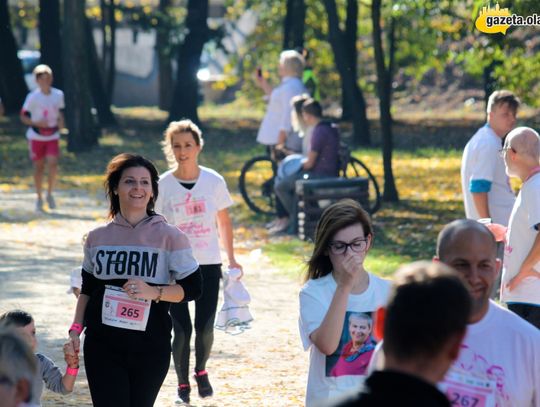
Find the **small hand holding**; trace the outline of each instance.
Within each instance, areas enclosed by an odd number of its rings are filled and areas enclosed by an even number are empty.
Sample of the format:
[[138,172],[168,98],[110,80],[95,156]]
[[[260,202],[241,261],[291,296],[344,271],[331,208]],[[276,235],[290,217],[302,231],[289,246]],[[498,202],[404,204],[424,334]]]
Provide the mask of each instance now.
[[80,338],[78,333],[72,330],[69,333],[69,342],[70,342],[75,353],[78,354],[80,350]]
[[229,261],[229,269],[236,269],[240,270],[240,274],[238,278],[239,281],[243,276],[244,274],[242,265],[238,264],[235,259],[233,259]]
[[75,350],[73,343],[69,341],[64,344],[63,348],[65,361],[70,368],[78,368],[79,364],[79,358],[78,354]]

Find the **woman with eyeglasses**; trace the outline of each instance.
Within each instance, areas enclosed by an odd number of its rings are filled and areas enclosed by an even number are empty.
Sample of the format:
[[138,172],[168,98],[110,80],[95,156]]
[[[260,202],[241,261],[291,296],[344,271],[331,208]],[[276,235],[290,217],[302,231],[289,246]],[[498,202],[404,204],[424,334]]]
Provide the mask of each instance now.
[[306,398],[307,407],[340,395],[349,390],[358,386],[364,379],[364,372],[352,372],[345,369],[334,369],[346,346],[353,340],[349,324],[350,316],[362,313],[369,316],[378,308],[385,304],[389,293],[390,282],[367,272],[364,266],[364,261],[372,245],[373,237],[373,229],[368,213],[355,201],[346,199],[329,206],[322,214],[316,229],[313,254],[308,262],[306,281],[300,293],[300,315],[299,324],[301,337],[305,350],[310,349],[310,362]]

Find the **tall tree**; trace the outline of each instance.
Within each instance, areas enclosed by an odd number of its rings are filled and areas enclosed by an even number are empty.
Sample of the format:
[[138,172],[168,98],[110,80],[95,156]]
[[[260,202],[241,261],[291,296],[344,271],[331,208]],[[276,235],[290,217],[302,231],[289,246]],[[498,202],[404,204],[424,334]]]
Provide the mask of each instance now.
[[171,53],[172,47],[170,39],[171,24],[171,20],[168,12],[171,5],[171,0],[160,0],[158,8],[160,23],[156,28],[157,32],[156,39],[156,47],[158,55],[158,65],[159,73],[158,77],[159,83],[159,108],[163,110],[169,109],[171,105],[172,93],[174,86],[173,74],[171,60]]
[[106,91],[106,86],[103,80],[102,72],[99,67],[99,60],[93,33],[91,21],[87,18],[85,18],[85,27],[88,64],[90,85],[92,98],[95,107],[97,111],[97,115],[100,126],[106,127],[109,126],[115,126],[117,123],[116,119],[112,111],[109,96]]
[[306,13],[306,6],[304,0],[287,0],[286,5],[286,15],[284,23],[283,49],[293,49],[299,47],[303,47],[304,43],[304,32]]
[[[354,78],[357,78],[357,66],[358,54],[357,49],[358,27],[358,15],[359,9],[357,0],[347,0],[346,7],[346,15],[344,37],[344,46],[346,61],[349,70]],[[347,92],[344,88],[344,83],[342,80],[342,119],[350,120],[352,116],[352,109],[345,97]]]
[[386,60],[382,40],[381,17],[381,0],[372,0],[372,7],[371,11],[373,44],[377,74],[377,87],[379,100],[380,120],[382,131],[382,145],[384,176],[384,185],[383,200],[391,202],[395,202],[399,200],[392,169],[393,138],[392,127],[391,102],[392,96],[392,82],[394,66],[395,44],[395,21],[393,17],[390,17],[390,24],[388,36],[388,44],[389,52],[388,63]]
[[115,57],[116,53],[116,8],[114,0],[100,0],[101,14],[102,46],[102,69],[106,95],[108,104],[112,104],[112,99],[114,92],[114,81],[116,73]]
[[15,38],[13,34],[10,19],[8,5],[8,0],[0,0],[0,54],[2,57],[0,59],[0,94],[6,113],[17,113],[21,108],[24,102],[28,89],[24,79],[24,75],[21,62],[17,56],[17,46]]
[[89,68],[87,52],[87,39],[85,27],[85,0],[70,0],[64,2],[64,26],[63,61],[65,86],[66,118],[66,124],[69,130],[68,143],[68,150],[74,152],[87,151],[97,144],[97,130],[91,112],[91,102]]
[[39,5],[39,35],[40,41],[41,63],[49,65],[54,73],[54,86],[63,90],[62,55],[62,44],[60,30],[61,25],[60,20],[60,4],[59,0],[40,0]]
[[199,119],[197,111],[199,100],[197,73],[199,69],[201,56],[203,47],[209,36],[209,31],[207,23],[208,11],[208,0],[189,0],[187,8],[186,25],[187,34],[178,51],[177,66],[177,74],[176,83],[171,106],[169,113],[169,120],[177,120],[181,118],[188,118],[199,124]]
[[362,92],[358,84],[357,79],[350,67],[345,47],[344,34],[340,28],[339,19],[335,0],[324,0],[324,4],[328,18],[329,36],[329,41],[331,44],[337,69],[339,72],[342,83],[342,88],[344,92],[344,103],[348,104],[352,111],[353,131],[353,142],[358,145],[369,145],[371,141],[369,123],[366,112],[366,103]]

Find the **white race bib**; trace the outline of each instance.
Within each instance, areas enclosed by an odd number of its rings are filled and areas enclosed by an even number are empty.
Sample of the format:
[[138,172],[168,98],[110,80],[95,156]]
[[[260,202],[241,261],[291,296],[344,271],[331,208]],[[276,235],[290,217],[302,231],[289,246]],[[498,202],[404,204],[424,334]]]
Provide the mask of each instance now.
[[461,407],[496,407],[496,400],[495,396],[496,388],[494,381],[480,378],[470,377],[453,372],[448,373],[441,387],[449,400],[452,406]]
[[121,287],[106,285],[103,301],[102,310],[102,323],[110,326],[132,330],[145,331],[150,311],[151,301],[143,299],[131,299],[128,295]]

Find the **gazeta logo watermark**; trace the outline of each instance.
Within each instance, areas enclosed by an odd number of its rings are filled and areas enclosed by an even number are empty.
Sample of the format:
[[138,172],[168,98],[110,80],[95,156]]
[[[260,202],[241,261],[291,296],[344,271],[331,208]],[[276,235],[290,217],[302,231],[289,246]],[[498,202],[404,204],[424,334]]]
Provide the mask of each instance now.
[[540,26],[540,15],[534,14],[527,16],[512,14],[508,8],[500,8],[499,4],[496,4],[492,9],[490,5],[482,7],[475,22],[475,27],[480,31],[484,33],[491,34],[499,33],[506,34],[507,30],[512,26]]

